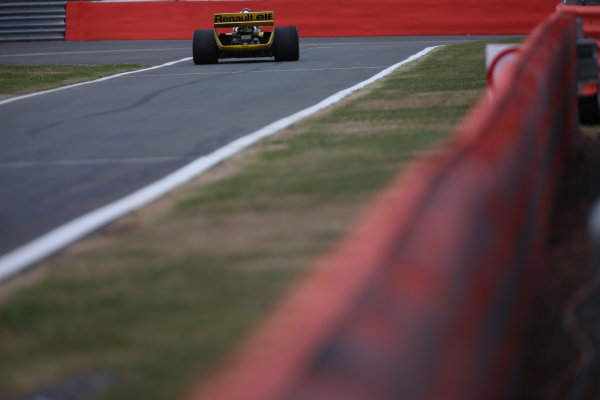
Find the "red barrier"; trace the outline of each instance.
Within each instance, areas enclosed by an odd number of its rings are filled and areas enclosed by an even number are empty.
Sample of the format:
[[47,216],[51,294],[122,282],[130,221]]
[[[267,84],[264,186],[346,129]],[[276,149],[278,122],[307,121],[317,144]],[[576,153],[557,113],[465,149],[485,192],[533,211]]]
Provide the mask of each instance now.
[[255,10],[274,10],[278,26],[296,25],[302,37],[335,36],[441,35],[490,34],[524,34],[554,11],[555,1],[547,0],[533,0],[526,2],[515,0],[508,0],[482,3],[474,0],[440,1],[436,0],[379,0],[375,2],[364,0],[325,1],[318,0],[251,0],[242,2],[236,1],[107,2],[67,2],[66,40],[151,39],[190,39],[194,30],[212,28],[212,14],[216,12],[236,12],[245,6]]
[[556,6],[556,10],[560,12],[571,13],[575,15],[582,20],[583,30],[584,36],[594,38],[598,41],[600,41],[600,7],[596,6],[583,6],[569,5],[560,3]]
[[555,187],[569,149],[569,137],[576,132],[575,28],[573,15],[557,14],[537,28],[525,44],[517,62],[501,77],[492,100],[484,99],[464,122],[448,146],[410,166],[376,201],[362,221],[329,257],[316,266],[314,273],[287,298],[278,311],[213,380],[194,393],[189,399],[231,400],[320,399],[479,399],[514,398],[519,376],[520,345],[525,329],[532,283],[544,254],[548,219]]

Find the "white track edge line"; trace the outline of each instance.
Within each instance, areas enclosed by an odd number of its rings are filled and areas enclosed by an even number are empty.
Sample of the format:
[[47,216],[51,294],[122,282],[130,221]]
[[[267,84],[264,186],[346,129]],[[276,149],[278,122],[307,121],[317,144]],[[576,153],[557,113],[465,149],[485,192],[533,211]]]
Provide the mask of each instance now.
[[[159,180],[151,184],[107,205],[83,215],[52,230],[16,249],[11,251],[0,257],[0,281],[42,260],[96,230],[134,210],[142,207],[182,185],[221,162],[264,138],[269,136],[341,100],[353,92],[362,88],[391,73],[396,69],[427,54],[434,49],[441,46],[428,47],[404,60],[389,67],[370,78],[351,87],[340,91],[312,106],[276,121],[258,130],[240,138],[230,143],[208,155],[199,158]],[[187,59],[172,62],[179,62]]]
[[36,92],[20,96],[13,97],[0,101],[0,106],[9,103],[16,101],[41,95],[51,93],[68,89],[80,86],[91,84],[108,80],[124,76],[141,72],[149,71],[173,65],[182,62],[192,60],[191,56],[177,60],[154,66],[147,68],[130,71],[125,72],[107,76],[93,80],[69,85],[43,91]]

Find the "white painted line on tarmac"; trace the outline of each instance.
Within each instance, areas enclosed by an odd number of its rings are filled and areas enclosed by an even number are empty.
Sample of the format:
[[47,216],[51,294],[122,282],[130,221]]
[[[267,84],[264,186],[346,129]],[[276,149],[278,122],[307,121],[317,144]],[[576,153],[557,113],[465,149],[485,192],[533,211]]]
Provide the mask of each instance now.
[[[466,42],[479,40],[481,39],[474,39],[459,38],[455,39],[437,40],[433,39],[429,40],[413,41],[395,40],[397,41],[383,41],[343,42],[330,42],[308,43],[300,43],[301,47],[312,47],[313,49],[318,48],[322,46],[345,46],[368,45],[372,46],[377,45],[386,45],[391,44],[396,45],[403,44],[415,44],[440,43],[449,44]],[[329,47],[321,47],[323,48],[327,48]]]
[[166,51],[186,50],[190,50],[188,48],[178,47],[173,47],[171,48],[150,48],[146,49],[142,48],[126,49],[116,49],[94,50],[71,51],[65,52],[52,52],[30,53],[2,54],[0,55],[0,59],[7,57],[25,57],[55,55],[76,55],[91,54],[114,53],[120,53],[143,52]]
[[30,161],[0,162],[0,169],[32,168],[63,167],[81,166],[114,165],[127,165],[163,163],[177,161],[181,161],[192,157],[184,157],[162,156],[160,157],[134,157],[126,158],[104,159],[86,159],[64,160]]
[[291,72],[309,72],[332,71],[344,70],[381,69],[388,68],[389,64],[385,66],[366,66],[344,67],[313,68],[303,68],[281,69],[258,70],[252,71],[241,70],[235,71],[221,71],[199,72],[182,73],[162,74],[143,74],[133,75],[128,78],[156,77],[169,76],[182,76],[205,75],[231,75],[238,74],[261,73]]
[[94,80],[90,81],[83,82],[48,90],[33,93],[20,96],[13,97],[0,101],[0,106],[13,102],[37,96],[69,89],[80,86],[87,85],[104,81],[124,76],[141,72],[153,70],[173,65],[178,63],[188,61],[193,59],[191,57],[187,57],[178,60],[169,62],[159,65],[143,69],[125,72],[108,76]]
[[[107,224],[151,202],[193,179],[197,176],[244,149],[273,134],[341,100],[356,91],[388,75],[398,68],[427,54],[438,46],[428,47],[404,60],[391,66],[368,79],[335,94],[312,106],[276,121],[258,130],[236,140],[206,156],[197,159],[156,182],[149,185],[123,198],[77,218],[0,257],[0,281],[36,263]],[[184,60],[179,60],[172,63],[180,62]]]

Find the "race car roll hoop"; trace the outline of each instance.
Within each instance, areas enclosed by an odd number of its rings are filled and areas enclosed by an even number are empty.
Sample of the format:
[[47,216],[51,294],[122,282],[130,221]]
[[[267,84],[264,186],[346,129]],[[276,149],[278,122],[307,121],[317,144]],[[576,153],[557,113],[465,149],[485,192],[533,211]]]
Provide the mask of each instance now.
[[[275,27],[271,30],[263,30],[263,27],[274,27],[274,16],[272,11],[251,12],[251,10],[246,8],[239,13],[225,13],[213,14],[214,29],[196,30],[193,35],[193,60],[195,64],[212,64],[217,63],[219,59],[234,58],[274,57],[276,61],[297,61],[299,57],[299,46],[298,31],[295,26]],[[231,32],[219,32],[218,29],[233,28]]]

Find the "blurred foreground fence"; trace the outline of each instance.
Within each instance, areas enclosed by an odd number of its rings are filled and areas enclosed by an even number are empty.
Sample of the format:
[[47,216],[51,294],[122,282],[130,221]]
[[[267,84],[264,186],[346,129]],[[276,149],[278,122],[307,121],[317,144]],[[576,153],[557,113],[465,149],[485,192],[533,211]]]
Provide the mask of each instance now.
[[66,1],[60,1],[56,2],[0,2],[0,41],[50,40],[64,40],[65,36],[66,18]]
[[418,160],[381,194],[355,228],[282,303],[276,313],[255,333],[215,376],[191,395],[191,399],[242,399],[246,400],[305,399],[509,399],[517,397],[522,349],[533,279],[543,271],[547,227],[557,183],[566,159],[570,138],[577,130],[575,64],[575,23],[572,15],[557,13],[538,26],[527,40],[517,62],[506,70],[494,91],[493,99],[483,98],[457,130],[450,143]]

